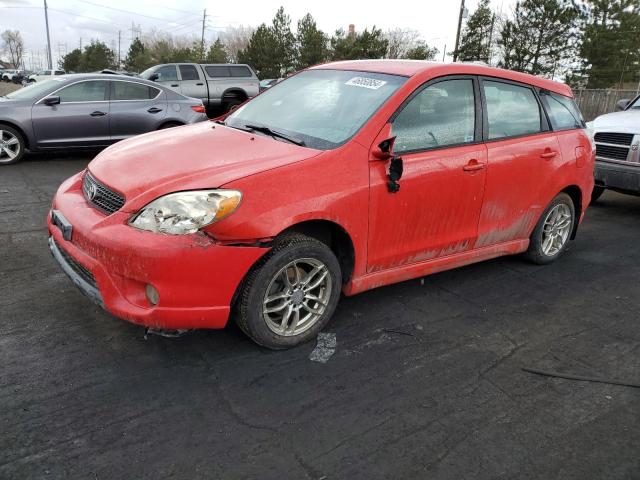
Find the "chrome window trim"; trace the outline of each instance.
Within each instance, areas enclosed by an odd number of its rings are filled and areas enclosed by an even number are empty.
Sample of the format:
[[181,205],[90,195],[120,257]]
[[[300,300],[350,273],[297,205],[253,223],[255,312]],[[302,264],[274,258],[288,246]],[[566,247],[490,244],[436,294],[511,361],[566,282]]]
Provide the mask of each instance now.
[[[94,78],[92,79],[82,79],[75,82],[64,85],[46,95],[33,104],[36,105],[41,104],[42,101],[47,98],[54,95],[63,89],[80,83],[95,81],[104,81],[108,83],[115,81],[133,83],[155,88],[159,90],[159,92],[157,96],[151,99],[135,100],[114,100],[113,102],[145,101],[155,100],[164,92],[161,88],[138,81],[134,80],[110,78],[107,79],[103,78]],[[113,100],[106,100],[97,101],[86,101],[64,102],[65,105],[70,104],[109,103]]]

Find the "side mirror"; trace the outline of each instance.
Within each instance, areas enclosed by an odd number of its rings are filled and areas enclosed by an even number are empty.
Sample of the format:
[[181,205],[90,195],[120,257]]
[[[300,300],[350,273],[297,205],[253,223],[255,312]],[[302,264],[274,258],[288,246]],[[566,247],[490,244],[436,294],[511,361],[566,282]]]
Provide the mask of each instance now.
[[150,81],[156,81],[160,78],[158,73],[153,73],[149,78]]
[[373,157],[380,160],[386,161],[393,157],[393,145],[396,137],[390,137],[380,142],[377,146],[373,147],[372,152]]
[[628,106],[630,102],[630,100],[626,99],[621,99],[623,100],[619,100],[616,105],[618,110],[623,111],[621,110],[625,110]]
[[52,106],[57,105],[61,103],[61,100],[59,96],[49,96],[51,97],[46,97],[43,102],[44,104],[48,106]]

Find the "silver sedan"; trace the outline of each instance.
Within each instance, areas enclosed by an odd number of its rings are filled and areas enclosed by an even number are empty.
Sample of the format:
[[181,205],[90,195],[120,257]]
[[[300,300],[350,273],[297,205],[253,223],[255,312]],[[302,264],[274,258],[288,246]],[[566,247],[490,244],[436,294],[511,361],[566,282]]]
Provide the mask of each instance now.
[[26,151],[39,151],[59,149],[104,147],[123,139],[155,130],[204,121],[207,117],[201,100],[187,97],[161,85],[141,79],[109,74],[80,74],[61,76],[34,84],[0,97],[0,165],[14,163],[22,159]]

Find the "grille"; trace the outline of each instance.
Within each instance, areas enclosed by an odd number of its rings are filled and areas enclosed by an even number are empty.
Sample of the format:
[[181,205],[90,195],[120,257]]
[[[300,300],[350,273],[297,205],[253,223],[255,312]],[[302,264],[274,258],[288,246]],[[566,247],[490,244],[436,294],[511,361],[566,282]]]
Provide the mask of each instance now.
[[125,197],[97,181],[91,174],[87,171],[84,177],[82,186],[85,199],[93,206],[105,213],[111,214],[119,210],[125,204]]
[[618,147],[600,144],[596,144],[596,156],[601,157],[622,161],[626,161],[629,153],[629,148],[623,147]]
[[595,141],[597,142],[610,144],[630,146],[632,142],[634,136],[633,134],[619,133],[601,132],[595,133]]
[[55,242],[56,247],[68,265],[86,282],[93,287],[97,289],[97,284],[92,272],[82,265],[70,255]]

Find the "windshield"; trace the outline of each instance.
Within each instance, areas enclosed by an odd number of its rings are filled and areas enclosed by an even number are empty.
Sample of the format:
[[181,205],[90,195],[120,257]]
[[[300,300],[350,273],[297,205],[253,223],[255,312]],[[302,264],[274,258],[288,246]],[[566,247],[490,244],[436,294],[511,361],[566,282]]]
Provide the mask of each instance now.
[[157,66],[154,66],[147,69],[141,73],[139,75],[140,78],[147,79],[152,75],[157,68]]
[[49,92],[55,89],[55,87],[59,86],[63,79],[59,78],[57,79],[53,79],[31,84],[31,85],[22,88],[4,96],[9,99],[22,100],[36,100],[47,94]]
[[309,147],[323,150],[335,148],[350,139],[378,109],[407,79],[401,76],[364,72],[329,70],[320,69],[305,71],[276,84],[240,108],[226,119],[226,123],[233,127],[242,128],[248,125],[260,125],[288,135],[302,142]]

